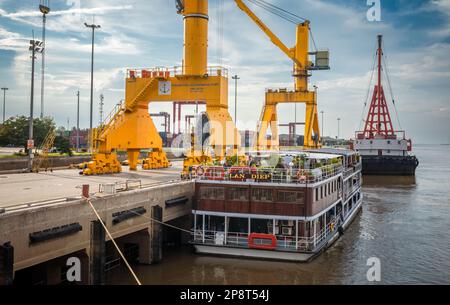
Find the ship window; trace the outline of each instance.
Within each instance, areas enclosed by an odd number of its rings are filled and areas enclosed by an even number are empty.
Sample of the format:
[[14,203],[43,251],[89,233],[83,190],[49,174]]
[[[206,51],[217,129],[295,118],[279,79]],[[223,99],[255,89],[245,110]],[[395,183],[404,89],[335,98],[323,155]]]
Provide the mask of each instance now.
[[317,187],[315,190],[315,201],[318,201],[319,199],[319,191]]
[[322,200],[323,196],[323,186],[321,186],[320,189],[320,197]]
[[[249,222],[247,218],[229,218],[228,228],[228,232],[231,233],[248,233],[249,227]],[[244,242],[246,241],[245,239]]]
[[304,194],[301,192],[294,192],[282,191],[278,191],[278,202],[289,203],[303,203],[304,201]]
[[224,188],[220,187],[201,187],[200,192],[200,197],[201,199],[218,200],[223,200],[225,199]]
[[331,183],[329,183],[328,186],[328,195],[331,195]]
[[388,150],[387,153],[391,153],[391,150]]
[[398,141],[399,146],[401,143],[401,141]]
[[[251,233],[257,233],[272,234],[273,232],[273,220],[265,219],[251,219]],[[265,240],[261,242],[266,242]],[[272,231],[269,230],[272,229]]]
[[248,201],[248,189],[246,188],[232,188],[228,189],[228,196],[229,200],[234,201]]
[[217,231],[221,232],[225,231],[225,219],[224,217],[214,216],[206,216],[205,219],[205,230],[208,231]]
[[271,202],[273,201],[272,194],[272,190],[270,189],[252,189],[252,200],[255,201],[267,202]]
[[388,142],[387,140],[387,144],[391,144],[391,143],[390,139]]

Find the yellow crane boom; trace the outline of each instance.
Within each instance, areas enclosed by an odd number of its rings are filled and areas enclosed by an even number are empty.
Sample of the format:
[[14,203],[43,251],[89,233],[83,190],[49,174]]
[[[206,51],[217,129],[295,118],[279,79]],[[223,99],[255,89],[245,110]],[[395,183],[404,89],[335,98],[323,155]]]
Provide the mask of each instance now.
[[242,0],[235,0],[238,7],[247,14],[264,33],[268,36],[272,43],[282,50],[282,51],[298,65],[301,65],[300,61],[297,60],[295,56],[295,50],[286,46],[260,19]]
[[[320,70],[329,69],[328,62],[328,51],[309,53],[309,44],[310,22],[307,20],[297,24],[296,33],[296,45],[292,48],[288,48],[261,20],[242,0],[234,0],[237,5],[268,37],[272,43],[276,46],[294,62],[293,74],[295,81],[295,91],[289,91],[285,89],[275,90],[267,90],[266,95],[265,102],[258,127],[257,149],[278,149],[279,145],[277,115],[277,105],[281,103],[304,103],[306,107],[305,129],[304,134],[305,139],[304,144],[304,148],[319,148],[321,145],[320,132],[318,120],[317,101],[317,96],[315,91],[309,91],[308,86],[309,70]],[[269,126],[272,132],[272,138],[269,142],[265,137]],[[314,65],[309,59],[310,54],[316,55],[316,62]]]

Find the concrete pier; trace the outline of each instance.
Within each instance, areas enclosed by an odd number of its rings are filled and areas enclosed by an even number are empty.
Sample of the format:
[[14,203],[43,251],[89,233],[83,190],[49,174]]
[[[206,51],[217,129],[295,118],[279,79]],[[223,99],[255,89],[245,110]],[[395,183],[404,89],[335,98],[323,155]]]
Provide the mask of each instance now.
[[[0,285],[11,284],[13,280],[21,283],[23,279],[29,279],[28,283],[58,284],[66,282],[65,273],[68,269],[67,260],[74,257],[81,261],[81,281],[76,284],[104,284],[105,280],[106,246],[110,241],[103,228],[86,200],[79,196],[58,200],[43,201],[36,204],[19,204],[12,206],[5,206],[4,212],[0,214]],[[151,220],[154,219],[163,222],[173,221],[191,214],[194,189],[194,182],[171,181],[165,182],[161,181],[156,185],[142,183],[135,187],[110,193],[99,192],[91,186],[91,202],[123,252],[132,246],[138,250],[137,261],[142,264],[152,264],[163,260],[162,249],[162,224]],[[81,185],[84,181],[76,181]],[[81,195],[81,187],[77,191]],[[151,176],[150,172],[143,174]],[[157,173],[153,177],[161,175]],[[36,274],[35,278],[30,274]]]

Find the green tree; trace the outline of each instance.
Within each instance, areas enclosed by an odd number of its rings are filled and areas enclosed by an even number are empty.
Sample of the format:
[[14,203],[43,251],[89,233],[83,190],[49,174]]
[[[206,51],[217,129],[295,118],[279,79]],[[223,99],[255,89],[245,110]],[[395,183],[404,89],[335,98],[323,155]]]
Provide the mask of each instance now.
[[72,152],[69,139],[62,136],[56,136],[54,143],[55,148],[57,149],[59,153],[63,154],[67,154],[71,157],[73,153]]
[[[19,147],[26,147],[27,142],[29,135],[29,121],[28,117],[24,116],[9,118],[4,124],[0,125],[0,146],[4,146],[11,145]],[[53,119],[49,117],[42,118],[44,119],[36,118],[33,121],[33,129],[35,145],[36,147],[40,146],[45,138],[49,131],[55,129],[55,124]]]

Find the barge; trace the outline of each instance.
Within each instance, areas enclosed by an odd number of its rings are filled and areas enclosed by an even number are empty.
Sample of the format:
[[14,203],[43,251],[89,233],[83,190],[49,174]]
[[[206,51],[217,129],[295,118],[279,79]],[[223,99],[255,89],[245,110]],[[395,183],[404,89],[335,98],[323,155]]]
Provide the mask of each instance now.
[[312,151],[290,152],[262,152],[248,153],[248,167],[236,167],[223,165],[215,166],[199,166],[192,169],[190,178],[195,179],[194,218],[194,228],[191,242],[197,253],[226,256],[305,262],[309,261],[333,244],[344,232],[361,209],[363,197],[361,191],[362,178],[361,173],[362,166],[359,154],[352,150],[334,149],[325,149]]

